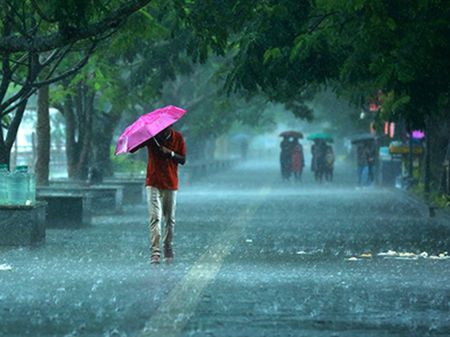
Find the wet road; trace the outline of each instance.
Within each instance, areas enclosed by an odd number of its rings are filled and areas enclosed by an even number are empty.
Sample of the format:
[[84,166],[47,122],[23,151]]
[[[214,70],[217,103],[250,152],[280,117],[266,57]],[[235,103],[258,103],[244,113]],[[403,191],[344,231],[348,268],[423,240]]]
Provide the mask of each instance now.
[[175,262],[152,267],[149,263],[145,205],[128,208],[125,214],[114,217],[96,217],[92,227],[76,230],[47,230],[47,243],[39,248],[0,249],[0,264],[11,266],[12,270],[0,271],[0,336],[318,336],[450,336],[450,259],[446,258],[450,243],[450,221],[446,217],[427,218],[424,206],[400,192],[386,189],[355,189],[349,177],[338,172],[335,184],[316,186],[307,171],[301,184],[281,183],[277,167],[269,165],[254,167],[247,164],[189,186],[183,186],[179,194],[175,243]]

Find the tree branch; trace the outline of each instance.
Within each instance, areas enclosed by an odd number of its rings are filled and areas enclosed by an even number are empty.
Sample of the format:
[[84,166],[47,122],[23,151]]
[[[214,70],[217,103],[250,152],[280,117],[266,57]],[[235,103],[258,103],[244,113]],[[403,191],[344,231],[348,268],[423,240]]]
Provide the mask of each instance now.
[[38,5],[35,0],[31,0],[31,4],[33,8],[42,19],[47,22],[52,23],[57,23],[58,21],[57,19],[51,18],[47,16],[46,15],[41,9]]
[[16,98],[16,100],[20,98],[18,102],[6,109],[2,113],[2,117],[8,114],[19,107],[22,103],[28,101],[29,97],[30,97],[42,86],[51,84],[57,82],[78,72],[87,62],[89,58],[93,51],[93,50],[86,55],[71,69],[67,71],[56,77],[46,80],[40,82],[36,82],[32,84],[32,86],[28,88],[29,92],[27,93],[22,93],[23,97]]
[[109,30],[117,27],[129,17],[133,13],[148,4],[152,0],[128,0],[124,5],[117,9],[100,21],[95,23],[90,24],[85,27],[81,27],[73,28],[70,34],[60,29],[58,32],[41,36],[36,36],[32,39],[22,36],[10,35],[0,39],[0,54],[25,51],[43,52],[63,47],[69,44],[82,40],[93,37]]
[[308,30],[308,33],[312,33],[313,32],[329,17],[339,14],[339,12],[329,12],[331,13],[327,13],[311,17],[311,19],[314,18],[318,20],[310,26]]
[[[23,96],[27,96],[27,92],[32,88],[32,83],[36,80],[38,73],[36,70],[36,66],[38,66],[38,61],[37,63],[36,55],[31,52],[28,56],[29,61],[28,63],[27,78],[24,84],[20,90],[14,95],[0,105],[0,110],[3,116],[7,114],[5,110],[7,108],[19,99],[23,98]],[[12,110],[8,109],[9,113]]]
[[17,109],[13,119],[8,129],[7,135],[5,143],[8,149],[11,149],[14,142],[15,141],[19,126],[20,126],[26,106],[27,101],[25,101],[21,103],[21,104]]
[[0,102],[3,101],[10,83],[12,73],[10,67],[8,55],[3,57],[2,68],[2,77],[0,87]]
[[30,36],[26,31],[26,25],[24,17],[20,14],[16,7],[11,3],[11,1],[6,0],[7,5],[9,8],[15,15],[21,23],[21,25],[18,23],[13,22],[13,24],[17,26],[19,32],[27,38],[30,38]]
[[98,43],[94,42],[86,53],[82,60],[79,61],[74,67],[55,77],[51,78],[50,78],[56,69],[58,65],[62,60],[62,58],[60,59],[50,72],[49,76],[47,76],[46,80],[34,83],[33,86],[38,88],[42,86],[51,84],[57,82],[78,72],[81,68],[85,66],[88,61],[90,57],[94,51],[97,44]]
[[9,58],[10,62],[14,65],[11,71],[11,73],[13,73],[21,66],[27,66],[27,65],[24,61],[26,60],[27,56],[27,54],[25,53],[17,60],[15,60],[11,58]]

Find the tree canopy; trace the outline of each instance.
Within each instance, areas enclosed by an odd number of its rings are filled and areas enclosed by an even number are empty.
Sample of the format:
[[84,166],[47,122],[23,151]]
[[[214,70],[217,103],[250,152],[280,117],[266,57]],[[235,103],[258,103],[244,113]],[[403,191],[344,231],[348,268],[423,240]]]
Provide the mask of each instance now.
[[[130,15],[146,5],[151,0],[111,1],[94,0],[72,1],[49,0],[37,2],[33,0],[11,0],[2,2],[0,9],[0,56],[2,60],[0,71],[1,78],[0,87],[0,162],[8,163],[10,150],[15,140],[27,101],[40,87],[57,82],[75,74],[86,64],[99,42],[113,34],[126,19]],[[70,54],[72,62],[66,62]]]
[[296,101],[302,102],[305,92],[316,89],[320,85],[328,85],[346,92],[360,93],[367,99],[381,89],[386,93],[384,105],[385,118],[405,118],[418,127],[423,126],[426,115],[436,113],[448,104],[449,80],[447,75],[449,66],[450,7],[447,1],[437,0],[391,1],[387,0],[311,1],[250,1],[230,0],[225,3],[220,1],[201,2],[191,1],[179,6],[187,22],[197,34],[191,43],[197,47],[192,49],[194,58],[203,59],[208,49],[220,54],[227,48],[234,50],[235,54],[228,76],[227,87],[232,90],[263,91],[270,99],[291,104]]

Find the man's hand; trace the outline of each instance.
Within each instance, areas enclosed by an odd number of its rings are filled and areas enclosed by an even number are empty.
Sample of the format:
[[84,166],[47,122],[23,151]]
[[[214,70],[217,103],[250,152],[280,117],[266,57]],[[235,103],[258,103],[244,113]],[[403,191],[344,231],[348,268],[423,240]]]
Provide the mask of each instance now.
[[162,146],[161,145],[160,150],[163,154],[169,158],[170,158],[178,164],[184,165],[185,163],[185,157],[178,154],[168,148],[164,146]]
[[162,153],[166,155],[171,156],[172,151],[166,147],[165,146],[161,146],[160,148]]

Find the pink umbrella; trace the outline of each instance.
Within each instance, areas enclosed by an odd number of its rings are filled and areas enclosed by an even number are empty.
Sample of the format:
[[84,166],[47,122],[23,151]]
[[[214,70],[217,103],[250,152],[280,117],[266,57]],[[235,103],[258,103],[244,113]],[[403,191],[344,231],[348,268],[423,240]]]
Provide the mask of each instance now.
[[185,114],[186,110],[175,106],[171,105],[158,109],[143,115],[125,129],[125,130],[120,136],[116,147],[115,154],[116,155],[129,152],[157,134],[164,129],[173,124]]

